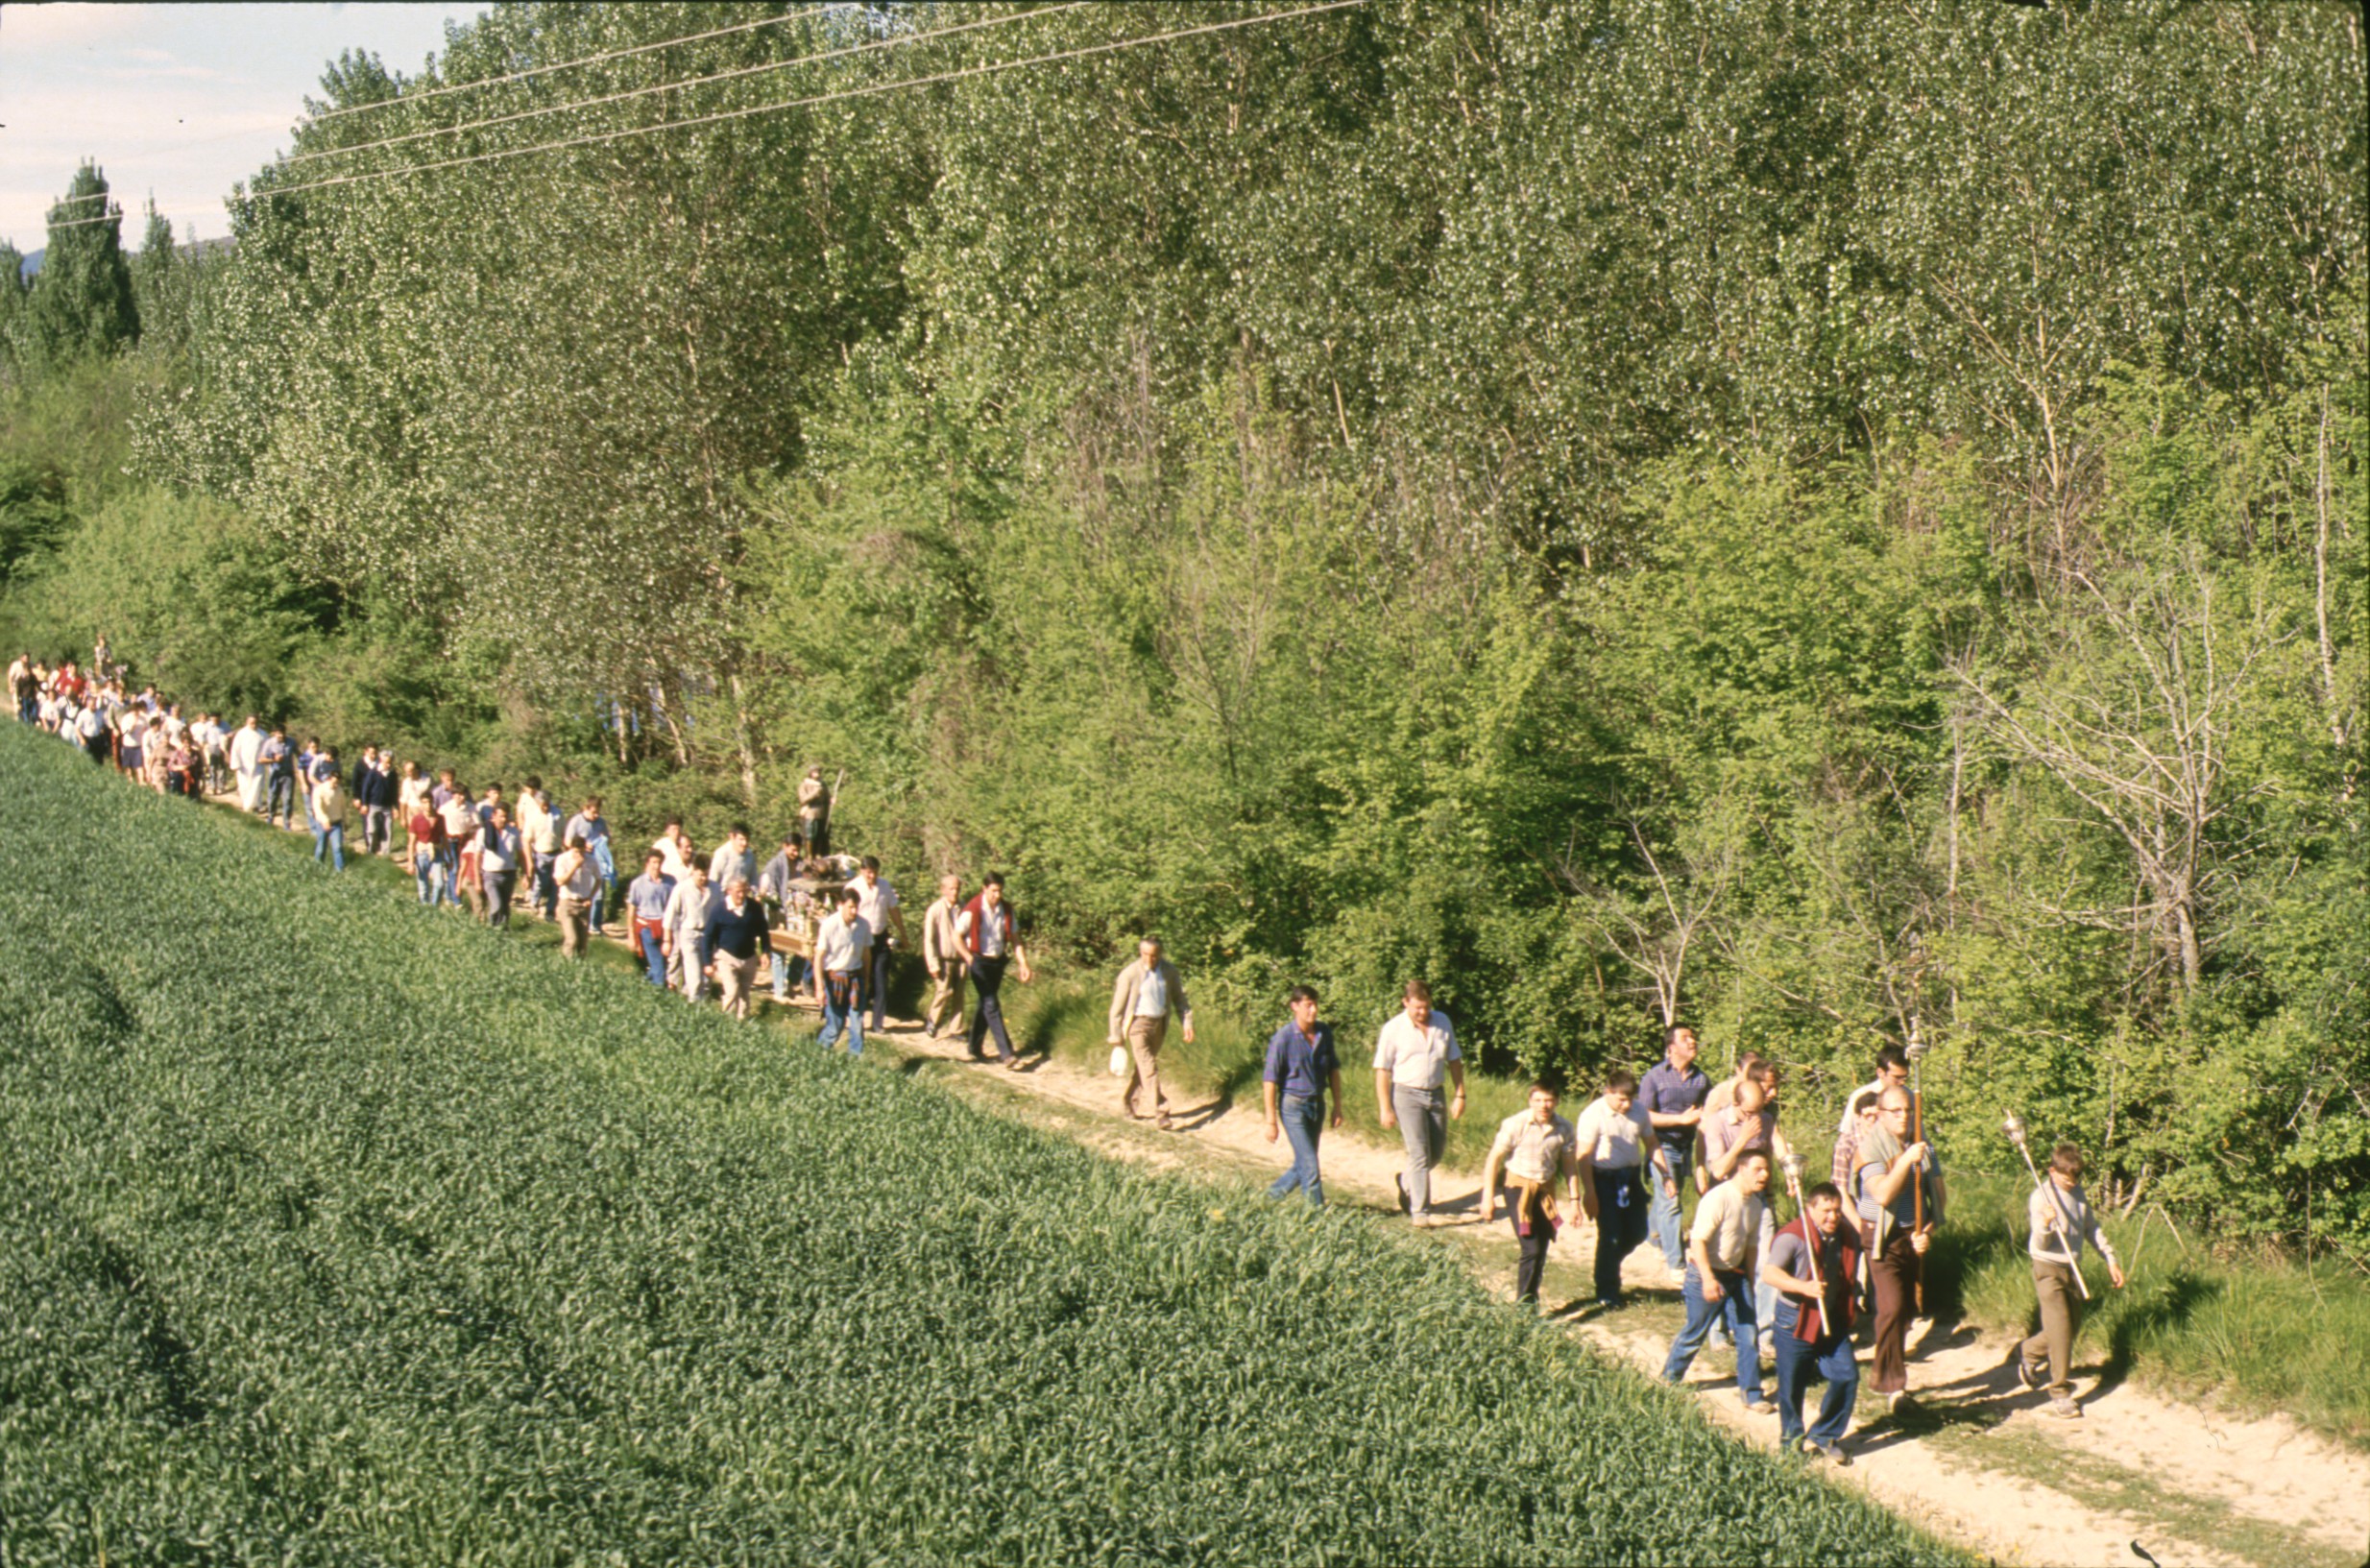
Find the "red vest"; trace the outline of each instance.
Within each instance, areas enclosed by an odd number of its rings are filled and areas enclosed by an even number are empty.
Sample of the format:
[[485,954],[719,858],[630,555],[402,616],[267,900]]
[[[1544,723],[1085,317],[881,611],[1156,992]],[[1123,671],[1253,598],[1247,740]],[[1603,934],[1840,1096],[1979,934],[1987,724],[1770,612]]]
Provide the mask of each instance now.
[[[1850,1218],[1840,1217],[1835,1240],[1841,1257],[1837,1268],[1823,1279],[1839,1303],[1841,1322],[1831,1332],[1848,1337],[1852,1331],[1854,1284],[1859,1266],[1860,1247],[1859,1235]],[[1787,1293],[1799,1313],[1795,1337],[1805,1342],[1815,1342],[1829,1332],[1824,1322],[1823,1305]],[[1793,1234],[1808,1248],[1815,1264],[1821,1244],[1803,1218],[1799,1217],[1776,1232],[1780,1236]]]
[[[966,951],[977,956],[980,952],[980,934],[983,922],[991,917],[979,895],[976,895],[962,906],[962,912],[971,916],[971,922],[961,935]],[[1000,921],[1002,928],[1004,955],[1008,958],[1012,953],[1017,943],[1017,919],[1011,904],[1007,901],[1000,903],[992,917]]]

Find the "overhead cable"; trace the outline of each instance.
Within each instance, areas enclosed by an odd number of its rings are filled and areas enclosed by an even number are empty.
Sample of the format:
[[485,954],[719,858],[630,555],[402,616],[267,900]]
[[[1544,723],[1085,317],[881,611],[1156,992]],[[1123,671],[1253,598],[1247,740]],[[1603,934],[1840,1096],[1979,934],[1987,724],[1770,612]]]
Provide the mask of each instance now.
[[602,61],[632,57],[681,45],[776,26],[829,8],[821,3],[784,13],[705,32],[552,63],[495,77],[448,84],[393,98],[329,109],[309,118],[310,125],[400,104],[413,104],[433,98],[502,84]]
[[279,160],[281,166],[291,166],[326,157],[346,156],[615,103],[756,75],[778,72],[828,60],[962,34],[1101,3],[1098,0],[1068,0],[1062,4],[1007,13],[945,28],[902,35],[808,56],[743,66],[709,75],[625,90],[594,98],[541,107],[451,126],[440,127],[348,147],[325,148],[291,155]]
[[777,111],[990,75],[1032,65],[1056,62],[1352,8],[1367,0],[1329,0],[1322,4],[1229,20],[1007,61],[996,62],[805,97],[517,148],[306,181],[296,185],[246,192],[231,199],[251,202],[413,174],[432,172],[589,145],[601,144],[670,130],[695,128]]

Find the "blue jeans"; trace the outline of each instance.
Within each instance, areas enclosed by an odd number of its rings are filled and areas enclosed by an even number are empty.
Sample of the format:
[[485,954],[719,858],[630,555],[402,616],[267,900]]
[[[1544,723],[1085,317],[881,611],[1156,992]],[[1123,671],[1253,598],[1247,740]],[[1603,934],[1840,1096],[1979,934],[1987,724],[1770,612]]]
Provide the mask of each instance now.
[[1705,1340],[1714,1320],[1725,1316],[1736,1345],[1736,1385],[1747,1404],[1757,1404],[1762,1399],[1757,1338],[1752,1286],[1741,1271],[1715,1269],[1714,1276],[1723,1293],[1717,1303],[1705,1300],[1699,1269],[1690,1262],[1684,1270],[1683,1292],[1687,1319],[1670,1349],[1663,1373],[1666,1382],[1680,1384]]
[[824,974],[824,998],[821,1026],[817,1043],[828,1050],[844,1031],[848,1044],[848,1054],[852,1057],[860,1056],[863,1047],[863,1029],[859,977],[855,974]]
[[1312,1098],[1282,1096],[1279,1122],[1294,1152],[1294,1165],[1269,1188],[1270,1198],[1282,1199],[1296,1188],[1304,1192],[1312,1207],[1323,1207],[1324,1200],[1318,1158],[1318,1146],[1323,1121],[1325,1100],[1321,1093]]
[[448,842],[437,852],[444,870],[443,884],[446,901],[457,908],[463,905],[458,879],[459,849]]
[[557,886],[554,877],[556,854],[532,853],[533,905],[546,921],[556,920],[557,901]]
[[[1685,1263],[1681,1196],[1676,1194],[1665,1197],[1657,1179],[1653,1188],[1649,1210],[1649,1231],[1664,1255],[1667,1266],[1675,1273],[1681,1271]],[[1692,1147],[1664,1145],[1664,1150],[1670,1161],[1675,1185],[1682,1194],[1691,1176]]]
[[413,862],[420,905],[431,906],[437,903],[441,893],[441,862],[432,853],[424,856],[414,854]]
[[654,926],[646,929],[639,929],[639,943],[645,963],[650,983],[659,988],[665,989],[667,961],[665,953],[663,932]]
[[786,1000],[789,990],[798,985],[806,970],[807,960],[803,955],[776,951],[769,953],[772,992],[777,1001]]
[[1622,1170],[1593,1169],[1590,1173],[1598,1202],[1596,1248],[1593,1274],[1597,1300],[1616,1304],[1622,1301],[1621,1271],[1623,1261],[1647,1236],[1647,1190],[1641,1178],[1640,1167]]
[[1000,989],[1007,959],[980,954],[973,957],[970,971],[975,992],[974,1015],[968,1032],[968,1052],[973,1059],[982,1059],[985,1041],[992,1031],[1002,1060],[1008,1064],[1016,1058],[1001,1008]]
[[1817,1421],[1809,1427],[1809,1435],[1820,1444],[1840,1442],[1854,1410],[1858,1378],[1857,1365],[1850,1336],[1828,1335],[1812,1343],[1797,1339],[1791,1313],[1777,1327],[1776,1368],[1781,1448],[1796,1445],[1805,1433],[1801,1410],[1809,1383],[1815,1379],[1826,1383]]
[[268,822],[275,822],[292,828],[295,804],[295,783],[293,777],[274,777],[268,781],[265,815]]
[[333,868],[341,873],[344,869],[344,831],[342,825],[317,828],[314,832],[317,863],[323,860],[326,855],[333,855]]
[[872,1028],[877,1032],[885,1026],[885,995],[892,953],[885,942],[877,940],[870,953],[867,985],[870,992],[869,1002]]

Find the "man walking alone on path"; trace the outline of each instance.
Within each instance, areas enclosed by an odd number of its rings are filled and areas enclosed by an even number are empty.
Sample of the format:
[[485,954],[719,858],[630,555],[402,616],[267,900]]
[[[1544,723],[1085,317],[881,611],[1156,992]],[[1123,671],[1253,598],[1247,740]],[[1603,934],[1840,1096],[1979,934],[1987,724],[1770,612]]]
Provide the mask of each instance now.
[[[1685,1025],[1673,1025],[1666,1032],[1666,1056],[1646,1073],[1638,1098],[1652,1123],[1674,1183],[1684,1185],[1692,1169],[1694,1141],[1710,1087],[1707,1077],[1694,1065],[1699,1051],[1695,1031]],[[1681,1201],[1676,1189],[1667,1194],[1657,1187],[1649,1209],[1649,1231],[1660,1247],[1668,1269],[1676,1278],[1683,1268]]]
[[1180,1017],[1183,1038],[1190,1044],[1195,1038],[1191,1008],[1178,973],[1163,956],[1159,938],[1148,936],[1140,940],[1137,959],[1124,968],[1117,977],[1108,1018],[1107,1043],[1115,1047],[1125,1044],[1131,1061],[1122,1099],[1124,1112],[1129,1121],[1139,1120],[1137,1098],[1140,1085],[1146,1092],[1161,1131],[1173,1127],[1158,1072],[1158,1056],[1164,1041],[1172,1009]]
[[1494,1217],[1501,1170],[1509,1185],[1510,1216],[1518,1242],[1516,1301],[1536,1307],[1549,1249],[1563,1219],[1557,1210],[1556,1188],[1561,1185],[1567,1203],[1581,1205],[1575,1128],[1557,1113],[1558,1091],[1548,1083],[1535,1082],[1529,1090],[1529,1108],[1503,1120],[1486,1162],[1481,1195],[1481,1220],[1486,1226]]
[[[1911,1100],[1908,1089],[1895,1085],[1881,1091],[1877,1122],[1862,1134],[1857,1148],[1854,1180],[1860,1227],[1870,1239],[1869,1266],[1874,1301],[1873,1387],[1885,1398],[1888,1411],[1898,1411],[1906,1400],[1905,1342],[1921,1264],[1945,1211],[1946,1190],[1928,1144],[1907,1142]],[[1917,1224],[1918,1183],[1923,1185],[1923,1225]]]
[[[1400,1204],[1418,1227],[1432,1225],[1436,1218],[1431,1206],[1431,1176],[1443,1155],[1448,1119],[1462,1119],[1466,1101],[1461,1052],[1448,1016],[1433,1008],[1428,984],[1416,978],[1403,988],[1403,1010],[1387,1022],[1378,1034],[1373,1064],[1381,1127],[1400,1130],[1406,1157],[1405,1172],[1398,1180]],[[1441,1088],[1443,1074],[1453,1080],[1454,1092],[1444,1102]]]
[[960,878],[951,874],[940,878],[937,900],[925,910],[924,962],[933,984],[925,1024],[927,1036],[935,1042],[960,1026],[967,964],[963,942],[955,926],[961,905]]
[[1333,1101],[1330,1126],[1340,1128],[1344,1111],[1342,1084],[1330,1025],[1318,1022],[1318,993],[1304,984],[1292,990],[1289,1001],[1292,1021],[1270,1037],[1262,1078],[1268,1141],[1272,1144],[1281,1132],[1289,1138],[1294,1163],[1268,1189],[1270,1199],[1281,1199],[1296,1188],[1304,1193],[1312,1208],[1324,1206],[1318,1153],[1319,1139],[1325,1123],[1324,1096],[1329,1085]]
[[1608,1312],[1624,1304],[1620,1273],[1625,1259],[1646,1238],[1649,1195],[1644,1174],[1649,1159],[1657,1170],[1663,1190],[1676,1200],[1676,1182],[1661,1145],[1656,1138],[1646,1113],[1634,1103],[1636,1077],[1624,1068],[1608,1073],[1603,1094],[1584,1110],[1576,1123],[1576,1149],[1590,1173],[1583,1194],[1584,1206],[1597,1227],[1593,1278],[1597,1302]]
[[2071,1393],[2072,1350],[2081,1325],[2084,1298],[2074,1277],[2085,1243],[2095,1246],[2107,1266],[2114,1288],[2122,1289],[2126,1278],[2081,1185],[2085,1158],[2077,1146],[2064,1141],[2056,1145],[2042,1183],[2028,1198],[2028,1246],[2041,1317],[2041,1330],[2018,1347],[2019,1378],[2027,1388],[2041,1388],[2044,1363],[2050,1402],[2045,1413],[2061,1419],[2078,1419],[2082,1412]]
[[991,1032],[1005,1069],[1017,1071],[1020,1066],[1002,1014],[1000,993],[1007,963],[1011,964],[1023,983],[1029,983],[1033,977],[1027,955],[1019,940],[1017,912],[1004,898],[1004,878],[993,871],[984,880],[980,892],[965,905],[956,919],[956,931],[967,955],[967,968],[975,987],[975,1012],[968,1033],[968,1054],[973,1061],[984,1061],[982,1045]]

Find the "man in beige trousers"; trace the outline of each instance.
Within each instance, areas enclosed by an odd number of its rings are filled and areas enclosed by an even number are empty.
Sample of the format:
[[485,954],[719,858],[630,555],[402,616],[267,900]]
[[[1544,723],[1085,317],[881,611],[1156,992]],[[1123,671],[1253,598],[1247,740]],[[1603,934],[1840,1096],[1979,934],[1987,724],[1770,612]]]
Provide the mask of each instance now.
[[968,954],[955,925],[962,905],[959,877],[951,874],[940,878],[938,899],[929,906],[925,916],[924,955],[927,970],[934,984],[925,1020],[926,1033],[932,1041],[960,1030],[964,985]]
[[1158,1074],[1157,1056],[1165,1040],[1169,1014],[1173,1010],[1180,1019],[1183,1038],[1189,1044],[1196,1039],[1190,1004],[1175,968],[1164,959],[1159,939],[1148,935],[1139,942],[1139,958],[1122,970],[1116,981],[1108,1023],[1108,1044],[1127,1046],[1130,1067],[1122,1105],[1129,1120],[1138,1120],[1137,1101],[1139,1087],[1147,1089],[1161,1130],[1173,1127]]

